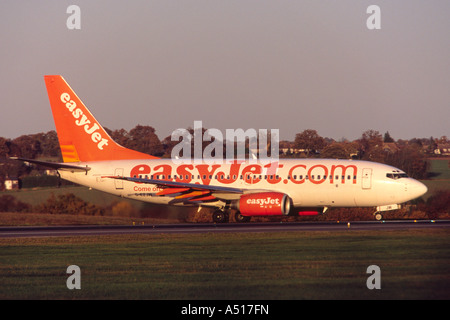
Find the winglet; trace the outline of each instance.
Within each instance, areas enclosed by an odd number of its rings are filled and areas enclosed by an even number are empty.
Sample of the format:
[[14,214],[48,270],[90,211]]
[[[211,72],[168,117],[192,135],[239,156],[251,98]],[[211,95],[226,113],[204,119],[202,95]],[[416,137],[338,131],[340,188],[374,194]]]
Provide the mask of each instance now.
[[112,160],[143,159],[155,159],[156,157],[133,150],[125,148],[114,142],[104,129],[70,87],[61,75],[46,75],[44,77],[50,102],[63,158],[64,162],[70,162]]

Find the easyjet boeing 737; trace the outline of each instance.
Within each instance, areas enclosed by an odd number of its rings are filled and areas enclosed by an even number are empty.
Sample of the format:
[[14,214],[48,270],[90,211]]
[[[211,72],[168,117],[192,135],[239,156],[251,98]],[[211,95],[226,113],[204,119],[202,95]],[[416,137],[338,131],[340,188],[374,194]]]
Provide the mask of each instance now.
[[315,215],[333,207],[376,207],[376,219],[382,219],[381,212],[400,208],[400,204],[421,196],[428,190],[425,185],[407,176],[405,172],[389,165],[365,161],[322,159],[281,159],[276,162],[265,163],[260,161],[255,163],[238,161],[222,164],[214,164],[202,162],[176,164],[170,159],[159,158],[122,147],[115,143],[62,77],[57,75],[44,76],[64,163],[55,163],[24,159],[19,159],[57,169],[62,178],[76,183],[122,197],[158,204],[171,205],[209,207],[214,209],[212,219],[216,222],[228,222],[230,212],[235,212],[236,221],[249,221],[252,216]]

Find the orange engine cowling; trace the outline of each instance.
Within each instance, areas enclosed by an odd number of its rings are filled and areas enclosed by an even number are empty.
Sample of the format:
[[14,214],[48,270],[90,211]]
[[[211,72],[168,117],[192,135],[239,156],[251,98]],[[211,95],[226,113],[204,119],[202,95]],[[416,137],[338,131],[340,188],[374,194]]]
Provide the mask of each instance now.
[[243,216],[256,216],[279,215],[288,215],[291,207],[291,200],[288,195],[283,193],[271,192],[261,192],[263,193],[248,194],[242,195],[239,201],[235,205],[236,209],[240,211]]

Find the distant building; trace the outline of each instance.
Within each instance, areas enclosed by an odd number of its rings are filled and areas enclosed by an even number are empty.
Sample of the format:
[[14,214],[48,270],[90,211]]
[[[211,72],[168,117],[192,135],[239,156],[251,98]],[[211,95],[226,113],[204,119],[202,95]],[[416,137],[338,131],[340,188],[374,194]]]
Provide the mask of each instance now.
[[48,170],[45,170],[45,174],[48,176],[58,176],[58,174],[57,170],[50,169],[46,169]]
[[442,155],[450,155],[450,144],[438,144],[437,148],[434,151],[435,154]]
[[7,177],[5,180],[4,185],[6,190],[17,190],[20,188],[19,179],[14,177]]

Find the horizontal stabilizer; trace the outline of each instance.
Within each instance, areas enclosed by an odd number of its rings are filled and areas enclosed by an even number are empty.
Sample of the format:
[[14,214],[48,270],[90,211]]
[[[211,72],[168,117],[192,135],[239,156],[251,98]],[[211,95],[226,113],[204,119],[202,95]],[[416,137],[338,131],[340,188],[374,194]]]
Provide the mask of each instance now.
[[87,166],[83,166],[71,165],[64,163],[49,162],[23,158],[15,157],[9,157],[11,158],[9,159],[22,161],[39,165],[53,169],[58,170],[66,170],[74,172],[78,171],[81,172],[87,172],[92,169],[91,168]]

